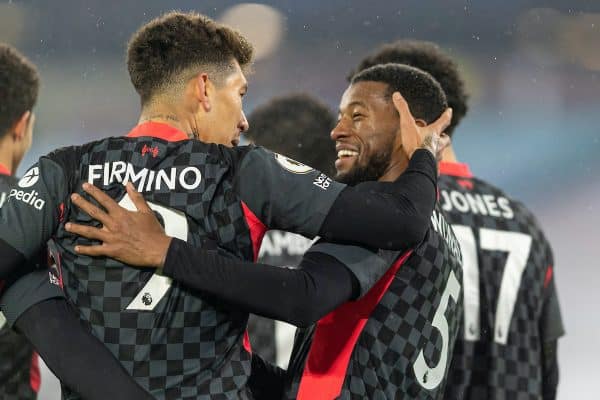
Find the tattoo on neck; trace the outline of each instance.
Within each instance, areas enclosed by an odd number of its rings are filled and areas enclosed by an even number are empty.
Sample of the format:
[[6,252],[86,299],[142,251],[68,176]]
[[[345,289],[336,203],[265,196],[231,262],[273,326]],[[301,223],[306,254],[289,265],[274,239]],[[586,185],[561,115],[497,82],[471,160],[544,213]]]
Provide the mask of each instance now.
[[175,115],[165,114],[154,114],[156,115],[151,115],[143,118],[142,121],[149,121],[157,119],[168,120],[178,122],[179,120]]

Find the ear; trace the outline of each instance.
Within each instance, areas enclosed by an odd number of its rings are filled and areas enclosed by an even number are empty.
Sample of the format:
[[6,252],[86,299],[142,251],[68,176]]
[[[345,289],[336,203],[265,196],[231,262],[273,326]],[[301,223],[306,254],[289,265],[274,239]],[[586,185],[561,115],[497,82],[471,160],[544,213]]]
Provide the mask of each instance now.
[[31,116],[31,111],[26,111],[13,125],[13,131],[12,135],[16,141],[22,141],[25,136],[27,131],[29,120]]
[[424,127],[428,125],[427,122],[421,119],[415,119],[415,122],[418,127]]
[[211,108],[210,95],[209,95],[212,90],[212,84],[208,78],[208,74],[204,73],[199,73],[194,79],[194,94],[196,98],[200,104],[207,113]]

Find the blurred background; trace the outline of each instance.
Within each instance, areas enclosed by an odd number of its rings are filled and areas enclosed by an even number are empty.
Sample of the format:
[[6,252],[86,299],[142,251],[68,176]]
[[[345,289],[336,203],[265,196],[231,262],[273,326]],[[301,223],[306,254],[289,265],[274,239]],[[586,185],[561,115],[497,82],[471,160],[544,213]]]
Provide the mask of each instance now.
[[[248,112],[271,97],[301,90],[320,97],[335,110],[346,83],[345,76],[365,54],[381,43],[405,37],[435,41],[459,61],[471,96],[470,111],[455,134],[454,143],[460,159],[469,163],[475,174],[504,188],[509,194],[526,202],[539,218],[553,246],[556,260],[556,277],[567,334],[559,343],[561,375],[559,399],[598,399],[596,376],[600,354],[600,321],[597,296],[600,274],[598,259],[594,250],[600,236],[600,177],[600,128],[600,0],[519,1],[410,0],[398,1],[333,0],[271,1],[250,4],[226,0],[164,1],[39,0],[41,1],[0,1],[0,40],[14,44],[39,67],[43,83],[39,102],[33,148],[21,166],[20,174],[39,156],[59,146],[77,144],[101,137],[123,135],[136,123],[140,104],[127,76],[124,61],[126,41],[140,24],[170,9],[195,10],[232,25],[247,35],[257,48],[257,58],[245,107]],[[43,388],[42,400],[57,398],[49,384]]]

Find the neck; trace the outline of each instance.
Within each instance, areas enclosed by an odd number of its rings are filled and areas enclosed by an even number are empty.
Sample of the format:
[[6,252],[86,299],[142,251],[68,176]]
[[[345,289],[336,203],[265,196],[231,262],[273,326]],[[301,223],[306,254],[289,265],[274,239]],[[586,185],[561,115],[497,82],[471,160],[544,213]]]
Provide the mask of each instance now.
[[455,163],[458,162],[456,155],[453,149],[452,145],[450,145],[443,151],[442,156],[442,161],[445,162],[451,162]]
[[180,112],[175,111],[175,107],[161,106],[148,106],[143,108],[138,123],[139,124],[147,122],[157,122],[169,125],[183,132],[187,133],[190,138],[193,138],[198,136],[195,120],[189,116],[185,116]]
[[[408,161],[409,160],[405,159],[400,160],[392,161],[386,171],[378,180],[382,182],[390,182],[394,181],[399,178],[401,174],[405,171],[408,165]],[[447,162],[451,162],[455,163],[458,162],[457,158],[453,149],[451,145],[443,151],[442,156],[442,161]]]
[[400,160],[392,160],[384,173],[378,180],[382,182],[391,182],[396,180],[406,169],[408,165],[408,161],[405,157]]
[[0,142],[0,163],[8,169],[13,175],[17,167],[16,163],[14,159],[12,143],[9,144],[10,134],[6,134]]

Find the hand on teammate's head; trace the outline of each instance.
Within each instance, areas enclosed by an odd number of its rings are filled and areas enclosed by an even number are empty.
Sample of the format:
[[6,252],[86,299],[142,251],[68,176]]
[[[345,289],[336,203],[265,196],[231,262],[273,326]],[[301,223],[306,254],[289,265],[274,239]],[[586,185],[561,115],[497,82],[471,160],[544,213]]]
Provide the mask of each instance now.
[[442,132],[450,123],[452,116],[452,109],[447,108],[437,120],[427,125],[417,123],[410,110],[408,104],[399,92],[395,92],[392,97],[394,105],[400,116],[400,138],[403,150],[409,159],[418,148],[425,148],[431,152],[437,160],[440,160],[444,149],[450,144],[450,137]]

